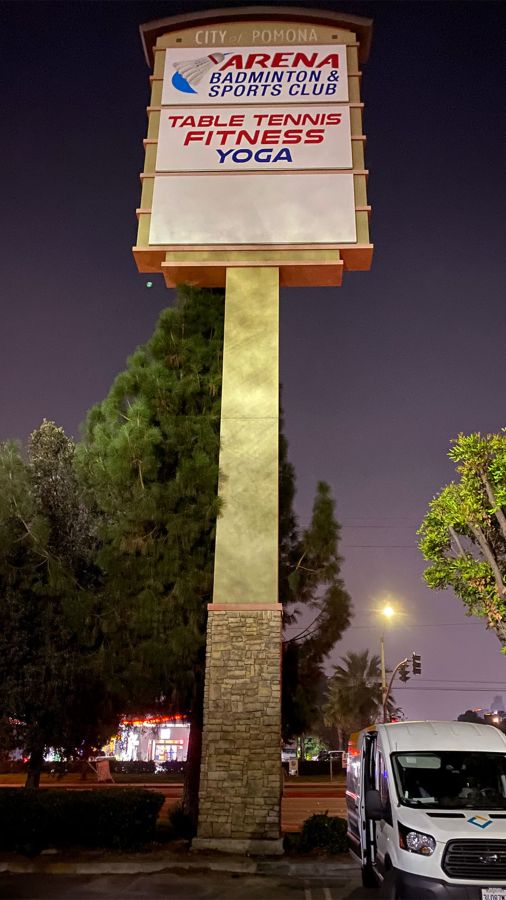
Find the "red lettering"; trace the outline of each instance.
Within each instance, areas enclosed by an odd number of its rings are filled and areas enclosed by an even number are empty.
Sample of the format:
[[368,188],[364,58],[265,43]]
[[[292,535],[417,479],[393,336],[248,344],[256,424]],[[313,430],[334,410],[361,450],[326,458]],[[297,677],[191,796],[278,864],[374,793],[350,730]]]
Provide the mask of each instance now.
[[254,146],[258,142],[259,132],[258,130],[252,133],[252,134],[245,130],[240,130],[237,134],[236,144],[246,142]]
[[282,126],[284,123],[284,118],[285,118],[284,114],[271,114],[268,118],[268,126]]
[[327,115],[327,119],[326,120],[327,124],[332,125],[336,124],[336,125],[340,124],[342,118],[342,114],[340,113],[333,113]]
[[302,129],[289,129],[284,132],[283,137],[283,144],[297,144],[301,142],[302,138]]
[[294,55],[293,66],[304,65],[308,67],[314,67],[318,56],[317,52],[313,53],[310,57],[302,52],[296,52]]
[[283,53],[279,52],[274,54],[271,65],[274,67],[287,67],[290,65],[289,61],[289,57],[293,55],[292,53]]
[[332,68],[337,69],[339,68],[339,54],[330,54],[318,63],[317,68],[320,68],[326,65],[330,65]]
[[226,142],[228,137],[232,136],[236,132],[228,130],[223,130],[225,131],[218,131],[216,132],[216,136],[221,138],[220,143],[223,146]]
[[263,132],[262,139],[262,144],[278,144],[281,136],[281,131],[271,131],[267,130]]
[[251,68],[256,65],[262,68],[269,68],[270,54],[264,53],[254,53],[248,55],[245,63],[244,68],[247,69]]
[[187,146],[190,142],[194,141],[196,142],[204,140],[205,132],[203,131],[189,131],[185,136],[184,142],[184,146]]
[[306,133],[305,141],[304,142],[308,144],[319,143],[323,142],[324,138],[324,129],[308,129]]
[[242,58],[242,54],[235,54],[225,61],[221,67],[221,71],[231,67],[235,67],[237,69],[242,69],[243,67]]

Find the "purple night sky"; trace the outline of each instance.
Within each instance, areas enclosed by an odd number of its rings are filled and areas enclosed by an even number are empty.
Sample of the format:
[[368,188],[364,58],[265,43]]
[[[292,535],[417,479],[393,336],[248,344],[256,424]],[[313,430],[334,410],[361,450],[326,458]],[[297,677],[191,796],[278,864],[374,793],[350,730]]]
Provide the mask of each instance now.
[[[386,635],[387,662],[392,665],[414,649],[421,653],[423,675],[395,693],[408,718],[453,717],[470,706],[506,706],[506,662],[496,638],[477,620],[466,618],[462,604],[450,593],[434,593],[424,587],[416,532],[431,497],[453,477],[446,451],[458,431],[496,431],[506,424],[506,378],[502,355],[506,326],[504,242],[505,228],[504,3],[328,2],[306,4],[374,17],[373,44],[362,85],[375,259],[371,273],[346,274],[342,288],[284,290],[281,314],[281,367],[287,435],[298,482],[297,507],[302,524],[309,520],[315,485],[322,478],[332,485],[343,530],[344,576],[356,609],[353,624],[331,656],[334,663],[348,650],[379,649],[378,605],[388,595],[405,613]],[[22,3],[4,3],[0,61],[2,90],[2,326],[0,336],[0,437],[24,440],[45,416],[77,436],[87,409],[102,398],[135,346],[150,336],[161,309],[175,299],[157,275],[150,290],[137,272],[130,249],[134,242],[150,82],[137,29],[140,23],[168,15],[213,7],[211,1]],[[237,8],[241,3],[220,0],[216,6]]]

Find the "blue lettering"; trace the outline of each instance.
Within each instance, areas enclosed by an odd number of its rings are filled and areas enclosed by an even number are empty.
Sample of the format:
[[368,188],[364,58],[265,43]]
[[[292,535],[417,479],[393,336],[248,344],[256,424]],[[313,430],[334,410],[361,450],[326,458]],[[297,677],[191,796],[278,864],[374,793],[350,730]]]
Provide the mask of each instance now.
[[216,148],[217,152],[219,156],[219,162],[221,165],[225,161],[226,157],[233,153],[234,152],[233,148],[230,149],[226,151],[224,151],[218,148]]

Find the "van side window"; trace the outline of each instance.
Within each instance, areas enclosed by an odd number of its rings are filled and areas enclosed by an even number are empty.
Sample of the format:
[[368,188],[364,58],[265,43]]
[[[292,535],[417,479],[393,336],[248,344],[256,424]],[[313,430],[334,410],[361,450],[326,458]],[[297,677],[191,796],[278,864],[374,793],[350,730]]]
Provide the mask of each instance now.
[[385,810],[385,820],[391,823],[391,811],[388,784],[388,775],[382,753],[378,751],[377,758],[377,786],[383,806]]

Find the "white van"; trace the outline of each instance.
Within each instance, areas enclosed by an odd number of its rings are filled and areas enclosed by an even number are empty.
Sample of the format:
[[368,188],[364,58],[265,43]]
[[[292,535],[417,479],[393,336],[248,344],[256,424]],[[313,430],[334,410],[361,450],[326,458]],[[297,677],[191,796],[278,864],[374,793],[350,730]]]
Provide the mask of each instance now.
[[506,900],[506,736],[491,726],[460,722],[427,722],[379,723],[351,737],[349,745],[346,794],[350,848],[362,864],[363,884],[368,887],[383,886],[382,896],[399,900],[421,900],[425,898],[454,898],[458,900]]

